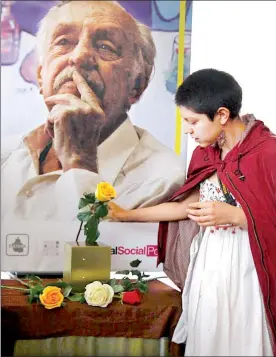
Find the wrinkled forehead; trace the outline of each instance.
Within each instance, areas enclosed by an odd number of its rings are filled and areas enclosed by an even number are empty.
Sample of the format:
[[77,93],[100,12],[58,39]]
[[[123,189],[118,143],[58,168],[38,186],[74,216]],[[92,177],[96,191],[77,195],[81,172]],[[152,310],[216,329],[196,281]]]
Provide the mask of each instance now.
[[124,10],[117,5],[109,1],[72,1],[56,9],[50,20],[50,29],[49,38],[51,38],[54,32],[64,24],[68,29],[71,25],[72,28],[82,28],[84,25],[92,27],[99,24],[103,27],[114,29],[114,31],[123,32],[126,38],[130,41],[136,42],[138,35],[138,28],[133,18]]

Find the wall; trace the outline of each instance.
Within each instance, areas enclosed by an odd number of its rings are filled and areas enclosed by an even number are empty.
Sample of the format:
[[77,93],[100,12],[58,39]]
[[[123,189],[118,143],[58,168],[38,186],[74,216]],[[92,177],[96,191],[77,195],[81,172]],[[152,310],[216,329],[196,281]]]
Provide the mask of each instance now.
[[[276,118],[274,106],[276,91],[275,87],[276,81],[276,53],[275,49],[276,39],[276,1],[194,1],[193,6],[191,56],[191,72],[204,68],[211,67],[229,72],[234,76],[243,88],[243,105],[241,113],[254,113],[257,118],[262,120],[276,134]],[[188,161],[196,145],[190,137],[188,143]]]

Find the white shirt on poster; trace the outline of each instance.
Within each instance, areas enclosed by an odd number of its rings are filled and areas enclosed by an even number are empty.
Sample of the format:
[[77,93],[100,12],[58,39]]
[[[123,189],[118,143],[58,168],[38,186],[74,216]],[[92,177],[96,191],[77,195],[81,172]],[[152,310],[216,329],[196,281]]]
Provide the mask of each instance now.
[[94,192],[98,183],[102,181],[106,181],[114,185],[117,192],[116,204],[129,209],[154,205],[167,200],[183,183],[185,178],[185,166],[183,160],[170,149],[161,143],[148,132],[133,125],[128,118],[115,132],[98,147],[98,174],[82,169],[72,169],[66,172],[61,170],[39,175],[28,149],[22,139],[17,149],[13,150],[9,155],[5,155],[1,169],[2,183],[1,187],[2,195],[2,222],[4,218],[14,219],[42,221],[74,221],[78,212],[78,202],[84,192]]

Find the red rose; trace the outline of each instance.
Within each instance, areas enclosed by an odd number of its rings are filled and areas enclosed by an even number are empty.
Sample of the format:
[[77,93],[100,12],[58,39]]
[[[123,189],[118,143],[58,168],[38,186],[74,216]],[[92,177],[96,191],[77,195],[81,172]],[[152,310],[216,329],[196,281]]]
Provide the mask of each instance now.
[[141,302],[141,294],[139,290],[137,289],[136,289],[133,291],[123,292],[122,297],[122,302],[128,304],[134,305],[136,304],[140,304]]

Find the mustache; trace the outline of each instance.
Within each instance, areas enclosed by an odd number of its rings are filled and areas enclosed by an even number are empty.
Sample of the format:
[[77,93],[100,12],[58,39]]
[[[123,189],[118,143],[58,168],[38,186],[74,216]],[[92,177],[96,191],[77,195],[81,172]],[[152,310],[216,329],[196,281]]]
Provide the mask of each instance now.
[[73,75],[74,71],[78,71],[84,78],[88,85],[99,99],[103,101],[104,91],[104,87],[103,83],[98,79],[100,78],[94,78],[99,76],[93,71],[88,72],[84,70],[78,70],[74,67],[66,67],[57,75],[54,81],[53,86],[54,93],[56,94],[63,84],[69,81],[73,81]]

